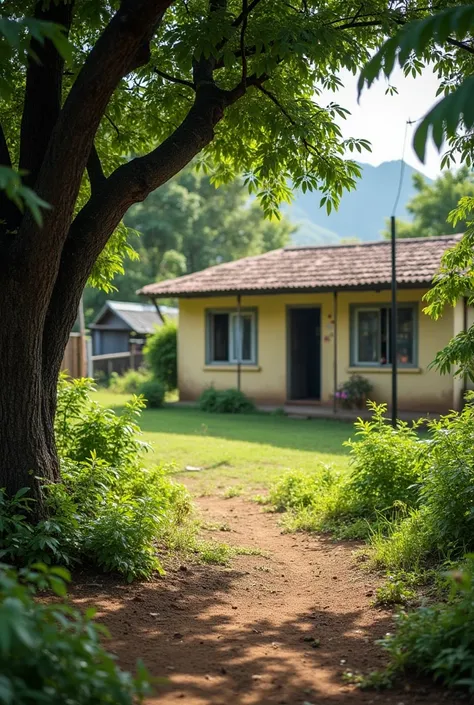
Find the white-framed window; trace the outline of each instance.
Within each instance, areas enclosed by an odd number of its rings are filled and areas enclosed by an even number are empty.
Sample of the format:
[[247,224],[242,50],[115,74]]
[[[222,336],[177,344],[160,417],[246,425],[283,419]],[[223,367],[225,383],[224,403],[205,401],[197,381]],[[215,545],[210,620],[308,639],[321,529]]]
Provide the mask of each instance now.
[[220,310],[208,311],[206,315],[206,360],[207,364],[235,364],[239,362],[243,364],[257,364],[257,314],[255,310],[245,309],[238,313],[236,309],[230,310]]
[[[390,342],[391,328],[391,305],[386,305],[352,306],[351,325],[351,364],[355,366],[376,366],[391,365],[391,346]],[[417,327],[416,304],[398,304],[397,309],[397,365],[412,367],[417,366]]]

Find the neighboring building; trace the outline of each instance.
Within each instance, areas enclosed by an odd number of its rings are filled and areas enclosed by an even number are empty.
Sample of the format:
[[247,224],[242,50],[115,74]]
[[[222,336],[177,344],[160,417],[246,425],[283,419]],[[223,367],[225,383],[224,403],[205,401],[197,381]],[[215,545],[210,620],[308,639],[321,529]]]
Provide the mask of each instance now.
[[[179,298],[179,330],[178,371],[180,399],[195,400],[205,387],[212,385],[219,389],[236,387],[240,376],[241,389],[258,403],[281,406],[289,402],[331,404],[336,387],[353,373],[363,374],[373,385],[373,399],[391,402],[391,370],[389,341],[391,308],[390,304],[391,264],[390,241],[331,247],[291,247],[212,267],[201,272],[146,286],[140,293],[155,298]],[[437,352],[464,327],[471,313],[461,301],[454,309],[448,307],[441,319],[435,321],[423,313],[423,297],[438,269],[443,253],[458,241],[460,236],[434,238],[404,239],[397,241],[399,408],[406,411],[441,412],[460,406],[463,390],[463,381],[450,375],[441,376],[429,366]],[[242,341],[239,360],[239,336]]]
[[[123,302],[108,300],[100,312],[89,327],[92,335],[92,352],[94,356],[101,355],[109,355],[117,353],[129,353],[133,344],[137,353],[141,352],[147,336],[153,333],[156,328],[163,324],[154,304],[147,304],[127,302]],[[177,319],[178,309],[161,305],[160,310],[165,318]]]

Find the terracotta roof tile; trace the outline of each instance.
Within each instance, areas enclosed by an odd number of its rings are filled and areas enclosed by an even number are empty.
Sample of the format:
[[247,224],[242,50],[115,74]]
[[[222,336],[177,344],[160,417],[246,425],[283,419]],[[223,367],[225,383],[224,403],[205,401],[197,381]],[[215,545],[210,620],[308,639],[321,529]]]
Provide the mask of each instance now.
[[[391,280],[391,249],[389,240],[355,245],[312,247],[289,247],[215,266],[193,274],[145,286],[139,293],[159,297],[184,297],[225,293],[292,292],[310,290],[357,289],[377,286],[388,287]],[[397,282],[402,285],[428,285],[438,269],[443,253],[461,239],[461,235],[430,238],[401,239],[397,241]]]

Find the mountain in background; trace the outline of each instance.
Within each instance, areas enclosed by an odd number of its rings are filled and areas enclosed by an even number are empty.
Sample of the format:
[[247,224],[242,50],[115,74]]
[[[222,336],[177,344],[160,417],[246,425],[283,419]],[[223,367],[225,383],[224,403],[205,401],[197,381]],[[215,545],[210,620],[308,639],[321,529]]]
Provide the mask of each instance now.
[[[358,182],[355,190],[344,193],[338,210],[328,216],[325,208],[320,208],[319,203],[321,196],[318,192],[297,193],[292,204],[283,206],[282,210],[299,229],[292,237],[293,245],[328,245],[337,244],[343,239],[357,238],[362,241],[371,241],[380,239],[386,220],[391,215],[399,184],[401,164],[401,160],[382,163],[376,167],[362,163],[362,175]],[[405,163],[403,182],[396,215],[404,220],[412,220],[405,207],[415,193],[411,176],[418,171]],[[425,177],[430,184],[432,181]]]

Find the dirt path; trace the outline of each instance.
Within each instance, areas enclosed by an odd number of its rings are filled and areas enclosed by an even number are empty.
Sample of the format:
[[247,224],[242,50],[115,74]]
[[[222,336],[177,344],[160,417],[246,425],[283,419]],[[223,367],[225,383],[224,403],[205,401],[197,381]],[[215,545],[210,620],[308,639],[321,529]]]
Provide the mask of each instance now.
[[191,705],[223,705],[284,704],[329,705],[342,703],[402,705],[451,703],[459,702],[451,695],[416,683],[394,692],[363,692],[344,684],[341,675],[346,669],[366,671],[382,665],[382,655],[374,641],[392,628],[391,614],[370,607],[375,584],[373,577],[356,568],[351,545],[336,544],[322,537],[281,534],[276,516],[261,513],[260,507],[238,498],[228,500],[208,496],[198,501],[206,521],[225,521],[233,532],[218,535],[232,544],[262,549],[268,556],[243,556],[235,559],[231,568],[201,566],[181,567],[162,580],[135,586],[109,584],[77,585],[74,592],[78,603],[94,603],[100,607],[99,616],[113,634],[112,648],[118,655],[122,666],[133,670],[137,658],[141,657],[154,676],[166,676],[170,683],[148,702],[169,705],[185,702]]

